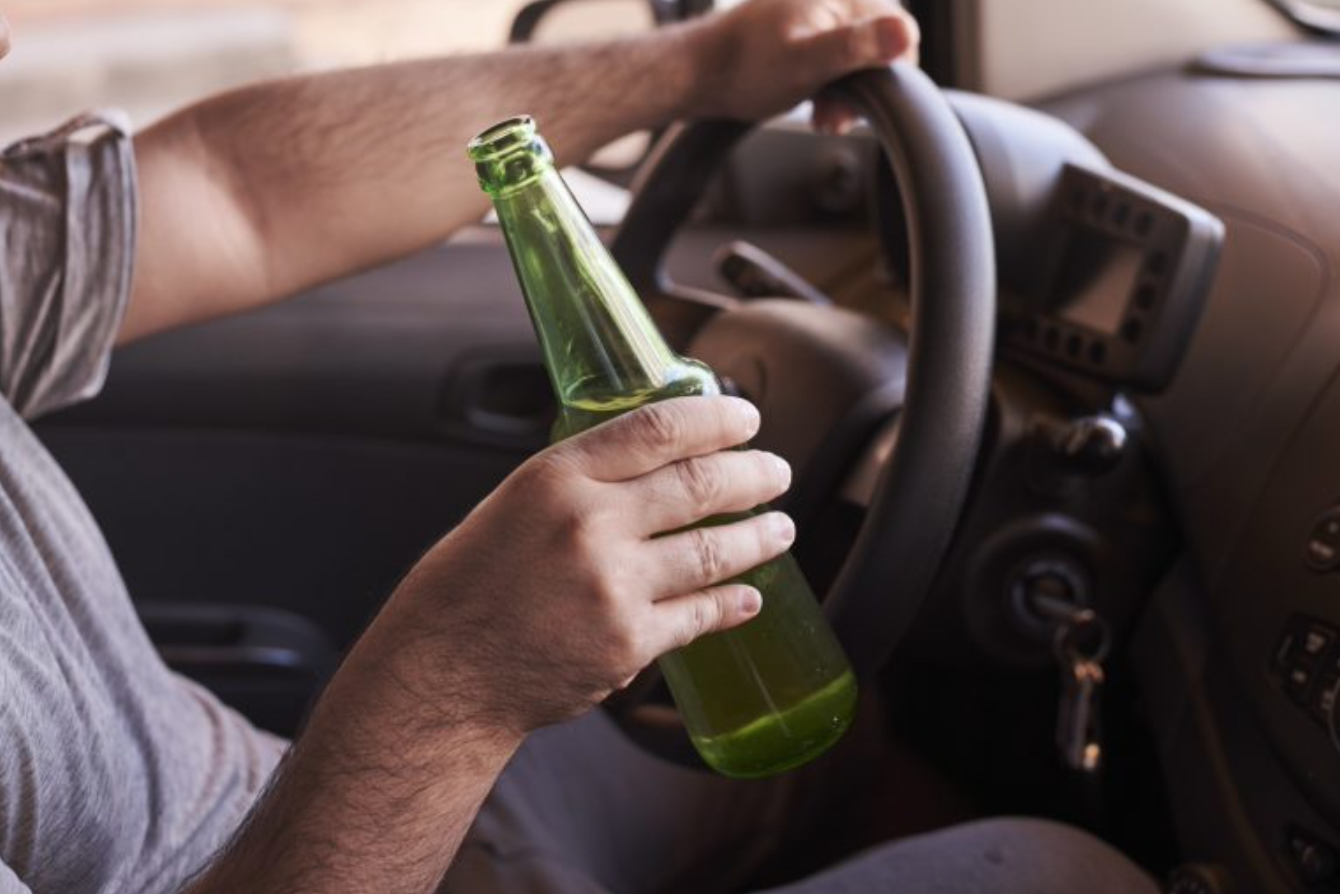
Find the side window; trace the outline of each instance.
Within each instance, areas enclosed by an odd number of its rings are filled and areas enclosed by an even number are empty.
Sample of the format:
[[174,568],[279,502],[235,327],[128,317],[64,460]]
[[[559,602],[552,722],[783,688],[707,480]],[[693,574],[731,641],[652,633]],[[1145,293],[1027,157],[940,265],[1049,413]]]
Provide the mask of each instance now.
[[1340,0],[1271,0],[1297,21],[1310,28],[1335,34],[1340,34]]
[[14,51],[0,68],[0,143],[45,130],[83,109],[112,106],[125,109],[141,127],[171,109],[210,92],[265,77],[295,72],[452,52],[476,51],[504,45],[513,19],[525,0],[178,0],[4,0],[4,10],[14,30]]
[[[653,5],[645,0],[533,0],[523,7],[513,21],[510,37],[513,42],[552,44],[598,40],[645,32],[656,26]],[[653,133],[643,132],[629,135],[598,150],[590,160],[588,168],[603,178],[625,185],[631,180],[637,166],[652,146]]]

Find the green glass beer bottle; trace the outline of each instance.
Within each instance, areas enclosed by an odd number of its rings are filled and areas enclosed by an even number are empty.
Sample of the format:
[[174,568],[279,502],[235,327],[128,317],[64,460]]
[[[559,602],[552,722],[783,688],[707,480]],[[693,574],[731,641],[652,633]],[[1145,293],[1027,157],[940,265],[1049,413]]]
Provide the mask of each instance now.
[[[554,441],[651,402],[679,396],[720,394],[720,383],[708,366],[673,353],[555,168],[551,152],[529,117],[516,117],[492,126],[470,142],[468,150],[483,188],[493,200],[559,404]],[[660,658],[660,665],[692,741],[707,764],[728,777],[763,777],[797,767],[822,753],[842,736],[854,715],[858,691],[849,663],[795,560],[788,553],[737,578],[763,593],[761,614],[736,629],[710,635]],[[727,523],[742,516],[708,518],[703,524]]]

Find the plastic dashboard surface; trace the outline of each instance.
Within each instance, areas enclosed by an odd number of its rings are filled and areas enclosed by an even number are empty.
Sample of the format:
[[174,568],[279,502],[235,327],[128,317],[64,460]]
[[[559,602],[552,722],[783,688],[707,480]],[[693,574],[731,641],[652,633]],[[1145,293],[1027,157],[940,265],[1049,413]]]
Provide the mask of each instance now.
[[1172,380],[1197,323],[1223,242],[1223,225],[1205,210],[1111,168],[1097,171],[1067,163],[1062,172],[1046,215],[1050,238],[1036,264],[1036,273],[1022,290],[1002,296],[1002,342],[1007,349],[1105,381],[1149,391],[1160,391]]
[[1340,443],[1340,381],[1337,377],[1317,403],[1277,468],[1214,591],[1215,612],[1237,674],[1267,736],[1291,769],[1300,792],[1334,824],[1340,825],[1340,732],[1336,728],[1335,694],[1340,688],[1340,463],[1336,462],[1335,444]]
[[[1340,82],[1317,79],[1269,81],[1212,77],[1182,70],[1151,73],[1055,99],[1047,110],[1079,125],[1115,165],[1207,206],[1228,225],[1223,262],[1183,367],[1166,394],[1140,402],[1204,592],[1206,633],[1232,670],[1212,698],[1207,724],[1234,770],[1200,791],[1183,784],[1207,754],[1188,745],[1190,723],[1171,724],[1158,730],[1166,754],[1185,754],[1167,765],[1173,806],[1188,827],[1205,827],[1207,805],[1247,811],[1242,822],[1220,825],[1200,850],[1226,860],[1261,852],[1290,870],[1264,877],[1248,890],[1305,890],[1286,845],[1296,823],[1333,849],[1340,849],[1340,758],[1323,715],[1335,649],[1329,631],[1340,630],[1340,575],[1326,569],[1329,510],[1340,502],[1340,218],[1335,213],[1340,193],[1334,162],[1340,141],[1340,117],[1318,113],[1340,102]],[[1258,751],[1249,739],[1257,734],[1269,741]]]

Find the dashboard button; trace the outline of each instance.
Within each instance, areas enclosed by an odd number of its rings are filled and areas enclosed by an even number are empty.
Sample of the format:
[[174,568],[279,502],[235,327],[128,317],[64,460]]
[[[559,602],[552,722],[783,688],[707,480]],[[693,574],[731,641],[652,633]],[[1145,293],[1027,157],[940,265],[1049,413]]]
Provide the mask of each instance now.
[[1314,670],[1309,664],[1295,663],[1286,670],[1285,677],[1285,689],[1293,700],[1301,705],[1306,706],[1308,691],[1314,678]]
[[1292,623],[1283,631],[1274,651],[1274,668],[1282,675],[1286,673],[1288,668],[1297,656],[1299,643],[1301,638],[1301,631]]
[[1328,724],[1334,710],[1338,691],[1340,691],[1340,677],[1321,677],[1315,695],[1309,708],[1309,712],[1316,720],[1324,725]]
[[1164,889],[1167,894],[1227,894],[1237,889],[1225,870],[1218,866],[1199,864],[1193,864],[1176,868],[1168,879]]
[[1319,623],[1313,623],[1304,628],[1299,650],[1300,654],[1305,658],[1312,660],[1317,660],[1325,653],[1336,638],[1336,630]]
[[1331,510],[1315,524],[1309,536],[1305,552],[1307,564],[1315,570],[1324,572],[1333,570],[1340,566],[1340,510]]
[[1322,885],[1335,880],[1337,873],[1337,854],[1334,848],[1310,833],[1297,827],[1291,827],[1286,834],[1287,848],[1297,874],[1306,886]]

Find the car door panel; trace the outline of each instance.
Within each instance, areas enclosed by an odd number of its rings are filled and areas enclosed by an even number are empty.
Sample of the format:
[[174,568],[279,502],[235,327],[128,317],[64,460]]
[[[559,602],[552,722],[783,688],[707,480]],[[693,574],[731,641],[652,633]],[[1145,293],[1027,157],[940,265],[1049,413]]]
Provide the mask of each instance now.
[[552,400],[506,253],[496,241],[461,242],[315,291],[272,309],[153,338],[116,353],[105,393],[98,400],[43,421],[38,431],[84,495],[104,530],[136,599],[267,606],[290,610],[315,621],[340,645],[346,645],[422,549],[457,522],[527,454],[545,443]]

